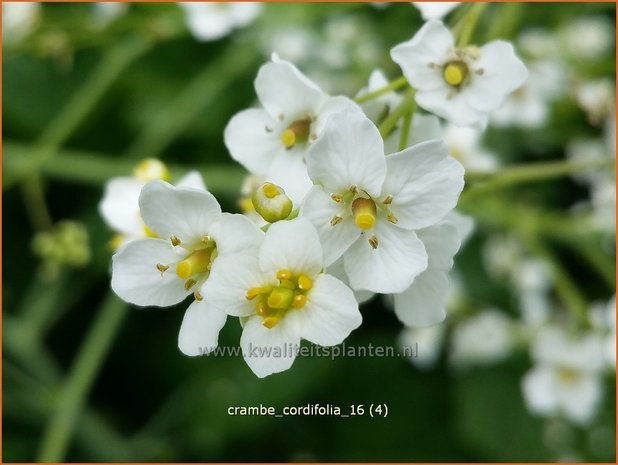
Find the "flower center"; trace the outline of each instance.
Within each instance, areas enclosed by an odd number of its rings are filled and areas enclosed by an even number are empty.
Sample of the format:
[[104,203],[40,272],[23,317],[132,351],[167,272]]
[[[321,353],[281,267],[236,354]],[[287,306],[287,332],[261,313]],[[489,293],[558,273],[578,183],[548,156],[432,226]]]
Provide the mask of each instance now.
[[365,230],[371,229],[374,225],[376,221],[377,210],[375,202],[372,199],[359,197],[353,201],[351,207],[355,222],[355,223],[360,229]]
[[313,286],[313,280],[304,274],[294,275],[290,270],[282,269],[275,274],[279,284],[274,286],[255,287],[248,290],[245,297],[249,300],[255,300],[256,308],[256,315],[263,317],[262,325],[270,329],[277,325],[291,309],[300,309],[304,307],[307,301],[307,295]]
[[558,376],[561,382],[565,384],[571,384],[575,382],[580,378],[580,374],[575,370],[565,367],[561,367],[558,371]]
[[443,76],[446,82],[450,85],[454,87],[459,87],[465,80],[469,73],[469,69],[467,64],[464,61],[458,60],[456,61],[452,61],[448,63],[444,66],[443,72]]
[[288,150],[294,147],[298,143],[303,143],[308,141],[311,127],[311,118],[306,118],[304,119],[296,120],[287,127],[281,134],[280,138],[282,143]]
[[183,260],[176,265],[176,274],[182,279],[187,279],[194,275],[203,273],[209,270],[211,266],[211,261],[214,249],[215,248],[206,248],[194,251]]
[[165,164],[156,159],[145,159],[136,166],[134,170],[134,176],[139,180],[145,182],[160,179],[167,181],[170,179],[170,174]]

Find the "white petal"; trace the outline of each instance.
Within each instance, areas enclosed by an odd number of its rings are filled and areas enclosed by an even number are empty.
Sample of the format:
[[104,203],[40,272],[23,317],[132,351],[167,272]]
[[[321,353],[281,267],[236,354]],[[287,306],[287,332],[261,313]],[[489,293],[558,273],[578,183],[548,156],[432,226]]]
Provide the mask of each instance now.
[[452,88],[442,80],[442,83],[432,89],[418,91],[415,98],[419,106],[428,111],[447,120],[455,125],[464,126],[471,126],[480,129],[484,129],[487,124],[489,113],[471,106],[467,99],[464,91],[459,92],[452,95]]
[[227,315],[206,301],[194,301],[186,310],[180,330],[178,342],[179,349],[186,355],[195,356],[207,354],[216,348],[218,344],[218,336],[226,321]]
[[229,12],[233,22],[236,27],[240,27],[245,26],[252,22],[258,15],[261,11],[263,5],[259,2],[226,2],[225,5],[229,8]]
[[211,235],[216,243],[218,256],[220,257],[241,252],[247,252],[256,251],[263,241],[264,233],[249,219],[245,215],[235,214],[223,213],[217,231]]
[[192,188],[205,191],[208,190],[202,176],[198,171],[191,170],[174,184],[178,187],[185,187]]
[[570,383],[561,383],[560,398],[561,406],[568,418],[581,425],[588,425],[593,418],[599,404],[602,399],[602,390],[601,381],[599,377],[595,375],[582,375],[579,379],[575,380]]
[[[346,272],[345,271],[344,262],[343,258],[339,258],[341,259],[336,260],[332,265],[328,266],[325,272],[339,280],[349,287],[349,280]],[[375,296],[374,292],[363,290],[353,290],[354,296],[356,300],[359,305],[369,300]]]
[[556,391],[557,385],[554,370],[550,367],[542,366],[538,366],[527,372],[523,379],[522,386],[525,400],[530,410],[535,413],[546,415],[554,412],[557,408],[557,400]]
[[[410,286],[415,277],[426,269],[428,263],[427,254],[422,243],[413,231],[403,229],[389,223],[383,219],[379,219],[373,230],[366,233],[353,244],[344,256],[344,265],[350,280],[350,284],[353,289],[363,289],[379,293],[397,293],[402,292]],[[378,240],[378,247],[374,250],[367,240],[374,233]]]
[[99,205],[99,210],[101,215],[107,224],[109,226],[116,231],[135,237],[145,236],[144,225],[140,215],[138,201],[140,193],[144,183],[134,178],[124,177],[112,179],[106,183],[103,197]]
[[413,5],[420,10],[422,18],[425,20],[429,20],[440,19],[449,13],[462,2],[449,2],[427,1],[425,2],[413,2]]
[[144,221],[149,227],[163,238],[167,239],[172,235],[176,235],[181,241],[190,242],[198,241],[201,237],[208,234],[210,229],[220,221],[221,209],[216,199],[211,193],[190,188],[183,188],[175,187],[166,182],[157,180],[149,183],[143,188],[139,199],[140,209]]
[[326,274],[320,274],[314,282],[314,286],[308,294],[308,300],[306,306],[298,310],[294,310],[294,314],[300,319],[301,333],[302,338],[322,346],[331,346],[343,342],[353,330],[360,326],[362,318],[358,308],[358,304],[351,289],[334,277]]
[[157,264],[167,265],[174,264],[182,258],[167,240],[146,238],[130,242],[121,248],[112,258],[112,288],[116,294],[129,303],[142,306],[169,306],[181,302],[190,292],[184,289],[184,281],[178,278],[172,266],[166,272],[162,273],[157,269]]
[[[427,114],[415,114],[412,120],[407,147],[411,147],[422,142],[431,140],[442,139],[443,131],[439,120],[436,116]],[[385,151],[386,155],[398,152],[399,148],[402,128],[398,126],[395,131],[390,134],[385,141]]]
[[362,109],[354,101],[347,97],[343,96],[336,96],[332,97],[327,97],[319,108],[315,120],[312,125],[312,131],[316,136],[320,135],[326,125],[329,118],[334,114],[346,112],[358,112],[362,114]]
[[414,281],[408,289],[402,293],[394,295],[394,305],[395,313],[403,324],[407,326],[420,327],[425,327],[434,325],[443,321],[446,315],[445,306],[447,300],[449,283],[445,272],[433,269],[428,269],[414,279]]
[[[340,258],[359,237],[361,233],[355,224],[349,213],[342,212],[343,207],[340,203],[335,202],[318,186],[314,186],[310,191],[306,197],[300,213],[301,217],[307,218],[311,222],[318,232],[322,244],[324,259],[324,264],[328,266]],[[345,219],[335,226],[331,225],[331,219],[338,215]]]
[[333,115],[328,119],[326,126],[317,141],[311,145],[306,157],[309,176],[315,184],[320,184],[334,192],[340,192],[348,189],[352,186],[356,186],[373,196],[378,196],[386,171],[386,165],[383,142],[378,130],[371,121],[360,112],[347,112]]
[[273,56],[273,61],[265,64],[261,67],[255,81],[255,89],[260,101],[268,113],[275,119],[282,115],[286,118],[304,118],[310,113],[316,113],[316,109],[327,95],[320,88],[303,74],[291,63]]
[[278,154],[274,159],[267,174],[265,175],[264,180],[275,184],[283,188],[286,194],[292,201],[295,209],[299,207],[307,193],[311,188],[313,184],[310,179],[307,172],[307,168],[300,150],[287,151]]
[[428,141],[387,157],[388,172],[382,192],[383,196],[393,195],[393,200],[390,208],[392,212],[398,219],[398,226],[415,229],[430,226],[446,216],[448,212],[454,208],[464,185],[464,170],[460,163],[448,155],[448,150],[442,141]]
[[248,319],[244,327],[240,342],[243,352],[244,359],[254,373],[260,378],[289,369],[295,360],[295,351],[300,343],[300,330],[296,319],[285,318],[273,328],[269,329],[263,326],[261,317],[256,316]]
[[453,264],[453,258],[459,249],[461,245],[460,233],[456,226],[452,223],[448,221],[443,221],[435,225],[418,231],[417,232],[418,236],[424,244],[429,258],[428,264],[428,268],[443,271],[447,271],[451,269]]
[[246,299],[247,290],[256,287],[261,287],[274,282],[274,276],[270,276],[260,271],[256,254],[239,253],[215,259],[209,277],[202,286],[201,291],[205,301],[209,302],[227,315],[242,317],[254,315],[256,311],[255,302]]
[[263,272],[276,274],[277,270],[286,269],[296,273],[303,273],[312,277],[318,274],[323,267],[322,249],[317,231],[306,218],[297,218],[290,221],[282,221],[272,224],[268,230],[259,251],[259,264]]
[[228,12],[213,3],[193,2],[179,2],[179,6],[185,11],[187,25],[192,34],[197,40],[204,41],[209,41],[218,39],[230,32],[233,27],[232,19]]
[[260,109],[248,109],[235,114],[227,125],[224,132],[224,142],[232,158],[240,163],[249,171],[255,174],[262,175],[266,174],[277,154],[285,152],[285,148],[280,140],[281,125],[264,110]]

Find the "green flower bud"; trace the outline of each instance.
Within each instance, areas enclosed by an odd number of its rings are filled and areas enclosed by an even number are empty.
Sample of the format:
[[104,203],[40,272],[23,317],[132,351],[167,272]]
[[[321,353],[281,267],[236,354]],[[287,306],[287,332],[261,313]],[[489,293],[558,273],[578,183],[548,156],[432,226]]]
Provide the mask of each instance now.
[[263,219],[270,223],[273,223],[288,218],[293,209],[293,204],[282,188],[271,183],[263,183],[254,193],[251,199],[256,212],[261,215]]

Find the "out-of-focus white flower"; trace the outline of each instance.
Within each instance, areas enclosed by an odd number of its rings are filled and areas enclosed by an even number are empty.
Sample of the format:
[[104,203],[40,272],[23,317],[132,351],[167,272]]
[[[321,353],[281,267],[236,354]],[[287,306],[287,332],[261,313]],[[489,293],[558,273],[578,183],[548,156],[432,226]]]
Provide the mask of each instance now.
[[585,82],[579,85],[576,89],[576,98],[578,103],[586,113],[591,124],[600,125],[615,112],[615,83],[610,79],[600,79],[598,80]]
[[616,218],[616,182],[615,178],[609,177],[604,177],[591,186],[591,203],[593,210],[595,222],[598,227],[605,231],[615,232]]
[[93,14],[96,24],[100,27],[104,27],[111,23],[128,11],[129,5],[128,3],[118,2],[93,2]]
[[603,302],[596,302],[591,306],[589,314],[594,328],[599,331],[603,340],[603,352],[608,367],[613,371],[616,364],[616,296],[614,295],[607,303]]
[[449,123],[444,129],[443,134],[443,138],[447,146],[452,157],[458,160],[467,170],[480,171],[490,171],[495,169],[500,165],[497,157],[481,145],[482,131],[472,127],[460,127]]
[[200,41],[211,41],[219,39],[229,34],[234,29],[245,27],[255,20],[261,11],[262,5],[260,2],[179,2],[180,7],[184,10],[186,18],[187,25],[193,36]]
[[463,186],[463,167],[449,156],[444,144],[439,141],[429,141],[385,157],[382,138],[373,123],[360,112],[336,114],[331,117],[321,137],[313,144],[307,157],[308,173],[315,185],[306,197],[301,213],[315,225],[323,244],[325,261],[328,266],[343,255],[345,268],[352,288],[384,293],[402,292],[410,286],[413,279],[427,268],[427,256],[424,246],[413,231],[434,225],[446,216],[455,205]]
[[232,118],[225,129],[224,135],[225,143],[232,157],[252,173],[263,176],[266,181],[282,187],[295,204],[300,204],[312,184],[308,177],[305,162],[305,153],[319,136],[328,117],[334,113],[344,111],[362,112],[352,100],[342,96],[330,97],[298,70],[294,65],[273,55],[272,61],[261,67],[255,81],[255,88],[263,109],[250,109],[239,112]]
[[272,35],[264,48],[267,53],[267,56],[274,52],[278,54],[281,58],[297,63],[301,63],[306,61],[311,58],[311,55],[314,49],[319,48],[319,39],[312,29],[294,28],[287,27],[276,30]]
[[5,43],[16,43],[28,36],[33,31],[40,21],[41,9],[41,4],[38,2],[2,2],[2,38]]
[[[115,251],[127,242],[136,239],[148,237],[156,237],[155,233],[147,227],[142,219],[138,202],[141,190],[148,182],[158,179],[169,180],[170,174],[166,167],[161,161],[154,159],[145,159],[136,166],[133,177],[119,177],[110,179],[105,185],[104,194],[99,204],[99,212],[107,225],[118,234],[112,240],[111,246]],[[191,171],[175,184],[179,187],[189,187],[201,190],[207,190],[200,174],[196,171]]]
[[561,52],[561,45],[555,34],[546,29],[538,28],[531,28],[524,31],[518,36],[518,44],[521,51],[527,56],[537,59],[548,59],[551,57],[559,56]]
[[275,223],[269,229],[257,253],[253,250],[221,261],[221,272],[209,279],[204,290],[205,301],[209,301],[228,314],[245,319],[241,342],[245,361],[257,376],[262,377],[286,370],[293,364],[301,338],[322,346],[332,346],[340,343],[356,328],[361,324],[362,318],[352,291],[341,281],[322,271],[324,266],[319,238],[311,223],[302,218]]
[[449,361],[455,368],[466,368],[470,366],[485,366],[497,363],[507,358],[512,352],[515,341],[513,322],[501,311],[490,309],[469,318],[458,324],[453,331],[449,356]]
[[458,6],[462,2],[452,2],[432,1],[427,2],[411,2],[420,11],[421,15],[424,20],[434,20],[441,19],[449,13]]
[[520,87],[525,82],[527,75],[526,67],[516,55],[512,45],[503,41],[493,41],[481,47],[469,46],[462,48],[456,48],[452,33],[439,21],[428,21],[410,41],[395,46],[391,51],[391,57],[402,69],[404,75],[416,90],[416,100],[419,106],[460,126],[476,126],[482,128],[486,125],[489,113],[500,106],[508,94]]
[[551,274],[544,263],[534,258],[522,258],[513,263],[512,278],[513,284],[519,300],[519,307],[522,314],[524,323],[529,327],[535,329],[546,323],[548,319],[550,311],[550,299],[549,292],[552,285]]
[[[568,159],[574,162],[581,163],[593,162],[611,158],[616,155],[605,145],[605,140],[596,138],[588,138],[584,139],[575,139],[568,143],[566,147],[566,154]],[[572,175],[574,179],[583,184],[591,185],[599,181],[601,178],[608,177],[608,169],[603,170],[597,167],[579,171]]]
[[523,377],[522,386],[525,400],[530,411],[536,414],[549,417],[563,415],[575,424],[586,425],[592,420],[602,396],[602,382],[601,375],[604,364],[601,342],[597,336],[592,334],[573,336],[561,329],[553,327],[547,327],[538,333],[532,347],[532,357],[537,364]]
[[600,16],[589,16],[587,17],[580,17],[571,22],[566,24],[559,29],[558,36],[562,46],[562,50],[577,60],[594,60],[611,52],[614,43],[615,25],[608,18]]
[[[390,92],[381,96],[361,104],[361,107],[365,113],[374,123],[378,124],[400,103],[402,99],[400,95],[394,92]],[[380,90],[390,83],[381,69],[374,69],[370,75],[367,87],[360,90],[356,96],[359,97]]]
[[413,356],[409,357],[408,360],[417,367],[425,370],[433,368],[436,364],[439,358],[445,337],[445,329],[444,325],[436,325],[431,327],[421,328],[407,328],[403,329],[399,337],[399,341],[403,351],[413,352]]
[[529,77],[525,83],[508,97],[501,107],[491,114],[491,123],[499,127],[510,126],[518,126],[526,128],[533,128],[541,126],[545,123],[549,113],[549,102],[566,90],[565,72],[556,61],[543,61],[532,64],[529,68]]

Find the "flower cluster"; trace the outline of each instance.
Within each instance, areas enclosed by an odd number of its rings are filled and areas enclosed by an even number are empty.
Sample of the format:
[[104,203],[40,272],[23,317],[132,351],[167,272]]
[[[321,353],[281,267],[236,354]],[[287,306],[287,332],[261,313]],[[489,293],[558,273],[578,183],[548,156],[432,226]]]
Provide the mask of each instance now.
[[[446,118],[450,124],[484,127],[490,111],[501,104],[505,97],[524,82],[527,72],[509,44],[495,41],[482,47],[456,48],[450,31],[439,21],[431,20],[409,41],[392,49],[391,54],[407,78],[404,94],[394,92],[379,71],[374,72],[367,88],[357,94],[357,102],[345,96],[330,96],[293,64],[275,55],[259,69],[254,86],[261,107],[241,111],[229,121],[223,138],[232,158],[252,173],[242,205],[249,215],[222,213],[218,202],[194,172],[171,186],[166,169],[152,160],[141,163],[134,177],[111,180],[100,208],[109,225],[122,235],[114,242],[112,289],[125,300],[139,306],[171,306],[193,296],[179,333],[179,349],[188,356],[210,353],[218,345],[218,335],[228,316],[237,317],[244,326],[240,342],[246,362],[259,377],[289,369],[295,356],[276,353],[285,344],[299,345],[302,339],[323,346],[337,345],[362,323],[359,303],[377,293],[393,295],[395,313],[405,326],[431,326],[444,320],[449,273],[463,237],[454,210],[464,186],[464,168],[443,140],[444,131],[438,117]],[[435,116],[414,110],[411,100]],[[254,346],[263,349],[255,356]]]

